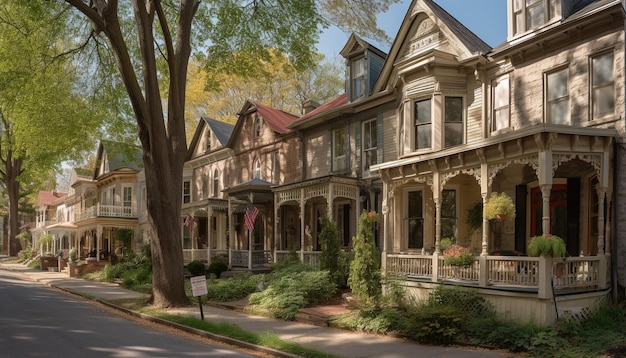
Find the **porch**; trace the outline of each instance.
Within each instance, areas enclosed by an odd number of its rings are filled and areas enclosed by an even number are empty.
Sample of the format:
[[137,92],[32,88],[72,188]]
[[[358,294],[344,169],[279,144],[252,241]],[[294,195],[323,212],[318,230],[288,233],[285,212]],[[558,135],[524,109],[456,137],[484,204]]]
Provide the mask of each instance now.
[[98,204],[84,209],[77,213],[76,214],[75,222],[100,217],[125,218],[137,218],[137,214],[133,208],[129,206],[117,205],[103,205],[98,203]]

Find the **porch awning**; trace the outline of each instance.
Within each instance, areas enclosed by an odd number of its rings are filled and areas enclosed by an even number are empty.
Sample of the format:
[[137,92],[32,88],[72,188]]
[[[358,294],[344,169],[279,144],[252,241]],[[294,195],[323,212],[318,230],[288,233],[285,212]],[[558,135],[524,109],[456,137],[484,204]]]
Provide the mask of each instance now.
[[255,202],[266,201],[273,201],[273,193],[271,188],[274,184],[260,179],[255,177],[254,179],[235,185],[223,190],[223,192],[227,194],[232,197],[242,200],[248,200],[251,193],[254,196]]
[[66,231],[74,229],[78,228],[77,227],[74,223],[70,222],[62,222],[64,223],[59,223],[47,226],[45,230],[56,231]]

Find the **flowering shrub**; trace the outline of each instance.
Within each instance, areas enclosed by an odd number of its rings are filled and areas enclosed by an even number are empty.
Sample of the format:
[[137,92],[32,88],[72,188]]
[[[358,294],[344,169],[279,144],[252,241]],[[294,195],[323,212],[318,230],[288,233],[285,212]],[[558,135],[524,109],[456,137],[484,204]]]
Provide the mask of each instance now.
[[468,267],[472,265],[474,261],[474,257],[471,253],[469,248],[466,248],[459,245],[451,245],[448,249],[444,250],[443,255],[445,264],[449,265],[456,266]]
[[528,245],[528,252],[530,256],[557,257],[564,257],[566,254],[566,245],[563,239],[555,235],[547,234],[546,235],[536,236],[531,238]]

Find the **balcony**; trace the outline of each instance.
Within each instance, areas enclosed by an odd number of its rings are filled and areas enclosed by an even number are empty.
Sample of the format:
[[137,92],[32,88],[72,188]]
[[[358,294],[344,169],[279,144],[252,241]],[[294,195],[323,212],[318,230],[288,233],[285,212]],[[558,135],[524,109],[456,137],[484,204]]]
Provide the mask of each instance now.
[[137,218],[137,214],[132,207],[116,205],[106,205],[99,204],[82,210],[76,214],[76,222],[93,218],[101,217],[120,218]]

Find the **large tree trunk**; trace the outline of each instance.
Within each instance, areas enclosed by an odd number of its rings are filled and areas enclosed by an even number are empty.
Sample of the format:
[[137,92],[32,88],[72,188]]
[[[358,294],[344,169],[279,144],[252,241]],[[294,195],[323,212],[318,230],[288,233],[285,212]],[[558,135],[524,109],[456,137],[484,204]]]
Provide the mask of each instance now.
[[17,178],[20,173],[22,165],[22,159],[18,158],[16,159],[12,157],[12,154],[9,150],[6,163],[6,174],[5,172],[4,180],[9,200],[8,223],[8,232],[7,236],[8,240],[8,249],[7,254],[10,256],[16,256],[22,248],[20,242],[16,237],[19,230],[19,182]]

